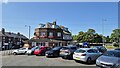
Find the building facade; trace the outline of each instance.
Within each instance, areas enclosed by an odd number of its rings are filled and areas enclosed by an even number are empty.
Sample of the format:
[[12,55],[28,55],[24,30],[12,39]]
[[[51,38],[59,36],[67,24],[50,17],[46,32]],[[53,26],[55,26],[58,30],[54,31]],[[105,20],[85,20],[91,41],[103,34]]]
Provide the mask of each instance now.
[[28,40],[28,38],[18,32],[19,33],[15,34],[17,33],[5,32],[5,29],[3,27],[2,30],[0,32],[0,48],[4,50],[8,50],[9,49],[23,47],[19,45],[22,45],[25,40]]
[[33,41],[34,38],[34,40],[35,41],[37,41],[38,45],[43,46],[41,45],[54,46],[63,46],[67,45],[68,40],[69,41],[72,41],[72,35],[70,31],[68,30],[69,29],[63,26],[60,26],[56,24],[56,21],[55,21],[52,23],[49,22],[45,24],[39,24],[39,27],[36,28],[34,33],[34,37],[32,40]]

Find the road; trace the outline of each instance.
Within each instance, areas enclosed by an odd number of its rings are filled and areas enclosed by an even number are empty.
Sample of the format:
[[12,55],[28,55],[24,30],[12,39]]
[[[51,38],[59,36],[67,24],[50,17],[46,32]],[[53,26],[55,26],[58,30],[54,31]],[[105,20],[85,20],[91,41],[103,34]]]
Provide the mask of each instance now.
[[67,60],[60,58],[62,57],[54,58],[47,58],[44,56],[39,56],[31,55],[33,56],[21,55],[14,55],[16,56],[12,55],[8,55],[6,56],[2,56],[2,66],[95,66],[95,64],[88,65],[84,63],[78,63],[73,60]]

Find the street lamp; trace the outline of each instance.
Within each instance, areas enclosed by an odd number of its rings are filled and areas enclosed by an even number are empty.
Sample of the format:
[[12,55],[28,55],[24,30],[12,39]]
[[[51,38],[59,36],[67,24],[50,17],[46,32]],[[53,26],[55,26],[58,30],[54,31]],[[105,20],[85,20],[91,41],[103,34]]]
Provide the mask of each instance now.
[[102,30],[103,38],[102,36],[103,46],[105,46],[105,42],[104,44],[105,41],[104,36],[104,22],[108,20],[105,19],[102,19]]
[[25,27],[28,27],[28,32],[29,38],[30,40],[30,34],[31,26],[29,25],[25,25]]

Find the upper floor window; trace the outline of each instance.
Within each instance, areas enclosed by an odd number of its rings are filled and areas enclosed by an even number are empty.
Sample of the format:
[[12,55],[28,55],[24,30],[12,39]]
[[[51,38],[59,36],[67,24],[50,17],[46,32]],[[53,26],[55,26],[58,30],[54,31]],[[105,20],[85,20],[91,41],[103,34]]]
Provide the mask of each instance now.
[[57,35],[59,38],[61,36],[61,32],[58,32]]
[[41,32],[41,36],[45,36],[45,32]]
[[49,32],[49,36],[53,36],[53,32]]

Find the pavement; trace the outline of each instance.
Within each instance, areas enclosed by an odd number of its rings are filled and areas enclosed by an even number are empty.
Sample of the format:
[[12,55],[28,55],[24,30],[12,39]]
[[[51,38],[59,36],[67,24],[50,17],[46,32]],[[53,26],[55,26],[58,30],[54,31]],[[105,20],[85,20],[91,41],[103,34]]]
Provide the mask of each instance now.
[[25,55],[8,55],[0,57],[2,58],[2,66],[91,66],[95,67],[95,64],[91,64],[89,65],[85,63],[79,62],[80,63],[73,61],[75,60],[70,60],[62,59],[61,57],[55,58],[47,58],[44,56],[37,56],[33,55],[29,56]]

